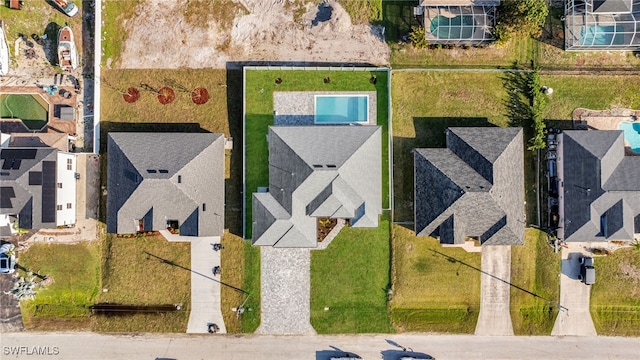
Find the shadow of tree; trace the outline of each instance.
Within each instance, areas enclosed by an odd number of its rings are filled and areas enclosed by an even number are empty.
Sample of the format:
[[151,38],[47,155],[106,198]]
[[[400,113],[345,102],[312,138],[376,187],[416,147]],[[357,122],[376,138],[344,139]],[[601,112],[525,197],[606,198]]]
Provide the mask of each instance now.
[[43,51],[48,62],[53,66],[58,66],[57,44],[58,46],[58,35],[59,31],[62,27],[54,22],[50,22],[45,28],[46,39],[44,39]]

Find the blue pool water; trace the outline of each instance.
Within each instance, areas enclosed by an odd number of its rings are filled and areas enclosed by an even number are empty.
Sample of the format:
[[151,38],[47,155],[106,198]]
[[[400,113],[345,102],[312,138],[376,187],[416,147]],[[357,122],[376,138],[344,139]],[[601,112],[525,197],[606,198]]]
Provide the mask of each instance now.
[[464,39],[471,38],[475,29],[473,16],[469,15],[458,15],[452,18],[439,15],[431,20],[430,30],[431,34],[440,39]]
[[348,95],[344,96],[338,95],[315,95],[315,123],[320,124],[338,124],[359,123],[368,122],[368,95]]
[[606,26],[595,25],[591,26],[582,27],[580,39],[580,45],[584,45],[588,46],[593,45],[619,45],[624,44],[624,35],[619,33],[624,30],[621,25],[613,26],[615,25]]
[[634,152],[640,153],[640,122],[633,122],[635,123],[627,122],[621,122],[619,125],[619,129],[624,131],[624,138],[629,144],[631,148]]

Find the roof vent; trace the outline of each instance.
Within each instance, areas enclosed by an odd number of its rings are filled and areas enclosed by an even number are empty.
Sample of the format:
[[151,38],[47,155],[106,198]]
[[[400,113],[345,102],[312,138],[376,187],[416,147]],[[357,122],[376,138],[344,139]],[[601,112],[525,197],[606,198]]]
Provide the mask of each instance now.
[[316,168],[322,168],[323,166],[324,165],[317,164],[313,164],[313,167]]
[[337,166],[333,164],[329,164],[325,166],[327,166],[327,168],[336,168]]
[[147,169],[147,171],[146,169],[147,173],[157,173],[157,170],[151,169]]
[[159,173],[163,173],[164,174],[168,173],[168,170],[165,169],[161,169],[160,168]]

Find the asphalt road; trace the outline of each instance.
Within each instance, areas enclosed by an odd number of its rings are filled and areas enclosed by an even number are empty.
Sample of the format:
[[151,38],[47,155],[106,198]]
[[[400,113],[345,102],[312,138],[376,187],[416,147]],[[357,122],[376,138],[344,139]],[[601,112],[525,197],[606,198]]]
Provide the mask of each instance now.
[[[398,360],[403,354],[402,346],[408,351],[430,355],[438,359],[581,359],[637,359],[640,352],[640,338],[590,337],[506,337],[437,335],[380,335],[292,336],[186,335],[182,334],[162,335],[105,335],[90,333],[52,333],[46,334],[24,333],[4,333],[1,338],[1,359],[130,359],[160,360],[177,359],[259,359],[264,360],[279,359],[306,359],[327,360],[341,351],[359,355],[364,359]],[[35,351],[40,351],[42,355],[37,355]]]

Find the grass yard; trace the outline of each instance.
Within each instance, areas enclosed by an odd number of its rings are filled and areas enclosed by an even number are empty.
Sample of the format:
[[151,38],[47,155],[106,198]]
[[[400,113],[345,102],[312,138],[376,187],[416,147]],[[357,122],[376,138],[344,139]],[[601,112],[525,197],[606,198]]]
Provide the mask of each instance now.
[[20,254],[19,262],[21,266],[33,272],[47,277],[46,286],[38,290],[35,299],[20,302],[25,327],[29,330],[44,331],[77,330],[91,330],[89,306],[93,304],[100,287],[100,244],[96,242],[70,245],[62,244],[34,244],[25,252]]
[[394,172],[394,193],[395,221],[413,221],[413,157],[411,152],[414,148],[425,147],[445,147],[445,130],[451,126],[506,126],[508,121],[504,101],[506,96],[501,75],[496,73],[442,72],[416,72],[394,71],[392,85]]
[[590,308],[595,327],[599,335],[614,336],[640,336],[640,249],[636,247],[617,250],[610,256],[594,258],[597,275],[597,282],[592,286]]
[[103,7],[102,14],[103,23],[102,28],[103,33],[102,35],[104,39],[110,39],[102,42],[102,54],[103,58],[100,60],[103,67],[108,63],[112,67],[117,67],[119,64],[120,56],[124,48],[124,44],[127,38],[127,33],[123,26],[126,21],[132,19],[136,14],[136,8],[141,2],[141,0],[130,0],[126,1],[105,1],[102,3]]
[[190,242],[170,243],[160,236],[121,238],[108,234],[103,241],[102,260],[102,288],[108,292],[101,292],[95,302],[131,305],[156,305],[179,304],[183,307],[181,311],[162,313],[145,313],[130,315],[94,315],[93,331],[101,332],[185,332],[187,327],[191,297],[191,272],[165,263],[145,253],[146,252],[188,268],[190,267]]
[[521,246],[511,246],[511,282],[514,286],[522,288],[523,290],[514,287],[510,288],[511,304],[511,316],[515,335],[550,335],[558,312],[557,304],[559,300],[560,282],[559,276],[561,269],[561,253],[554,253],[552,246],[548,245],[545,232],[530,228],[525,231],[525,244]]
[[[387,304],[387,291],[390,287],[389,275],[390,271],[390,225],[388,211],[381,217],[380,226],[376,229],[360,229],[345,227],[325,250],[311,252],[311,323],[318,334],[357,333],[389,333],[394,331],[389,319]],[[325,311],[326,306],[329,310]]]
[[[268,148],[266,137],[268,126],[273,125],[273,91],[377,91],[377,124],[382,127],[382,167],[383,171],[382,184],[383,209],[389,207],[389,199],[388,144],[388,79],[386,71],[347,71],[259,70],[246,70],[246,92],[245,96],[246,116],[245,121],[246,153],[245,157],[246,179],[246,207],[245,211],[246,229],[246,238],[251,238],[252,201],[252,193],[256,192],[258,187],[269,185],[268,158]],[[377,77],[377,85],[372,85],[369,80],[374,73]],[[331,81],[328,85],[322,81],[325,77],[330,77]],[[274,82],[277,78],[284,80],[279,85]]]
[[556,120],[571,119],[573,110],[579,107],[594,109],[626,108],[640,109],[640,77],[636,76],[586,75],[541,75],[541,83],[554,89],[553,93],[550,98],[544,114],[544,119]]
[[481,253],[469,253],[460,248],[446,248],[441,246],[437,240],[425,237],[417,238],[412,230],[398,225],[392,225],[393,238],[392,243],[393,260],[392,271],[394,293],[390,303],[392,320],[396,330],[403,332],[423,332],[474,333],[480,307],[480,272],[472,267],[479,269],[481,265]]
[[338,1],[349,15],[350,15],[352,24],[376,24],[382,22],[382,14],[383,0],[338,0]]

